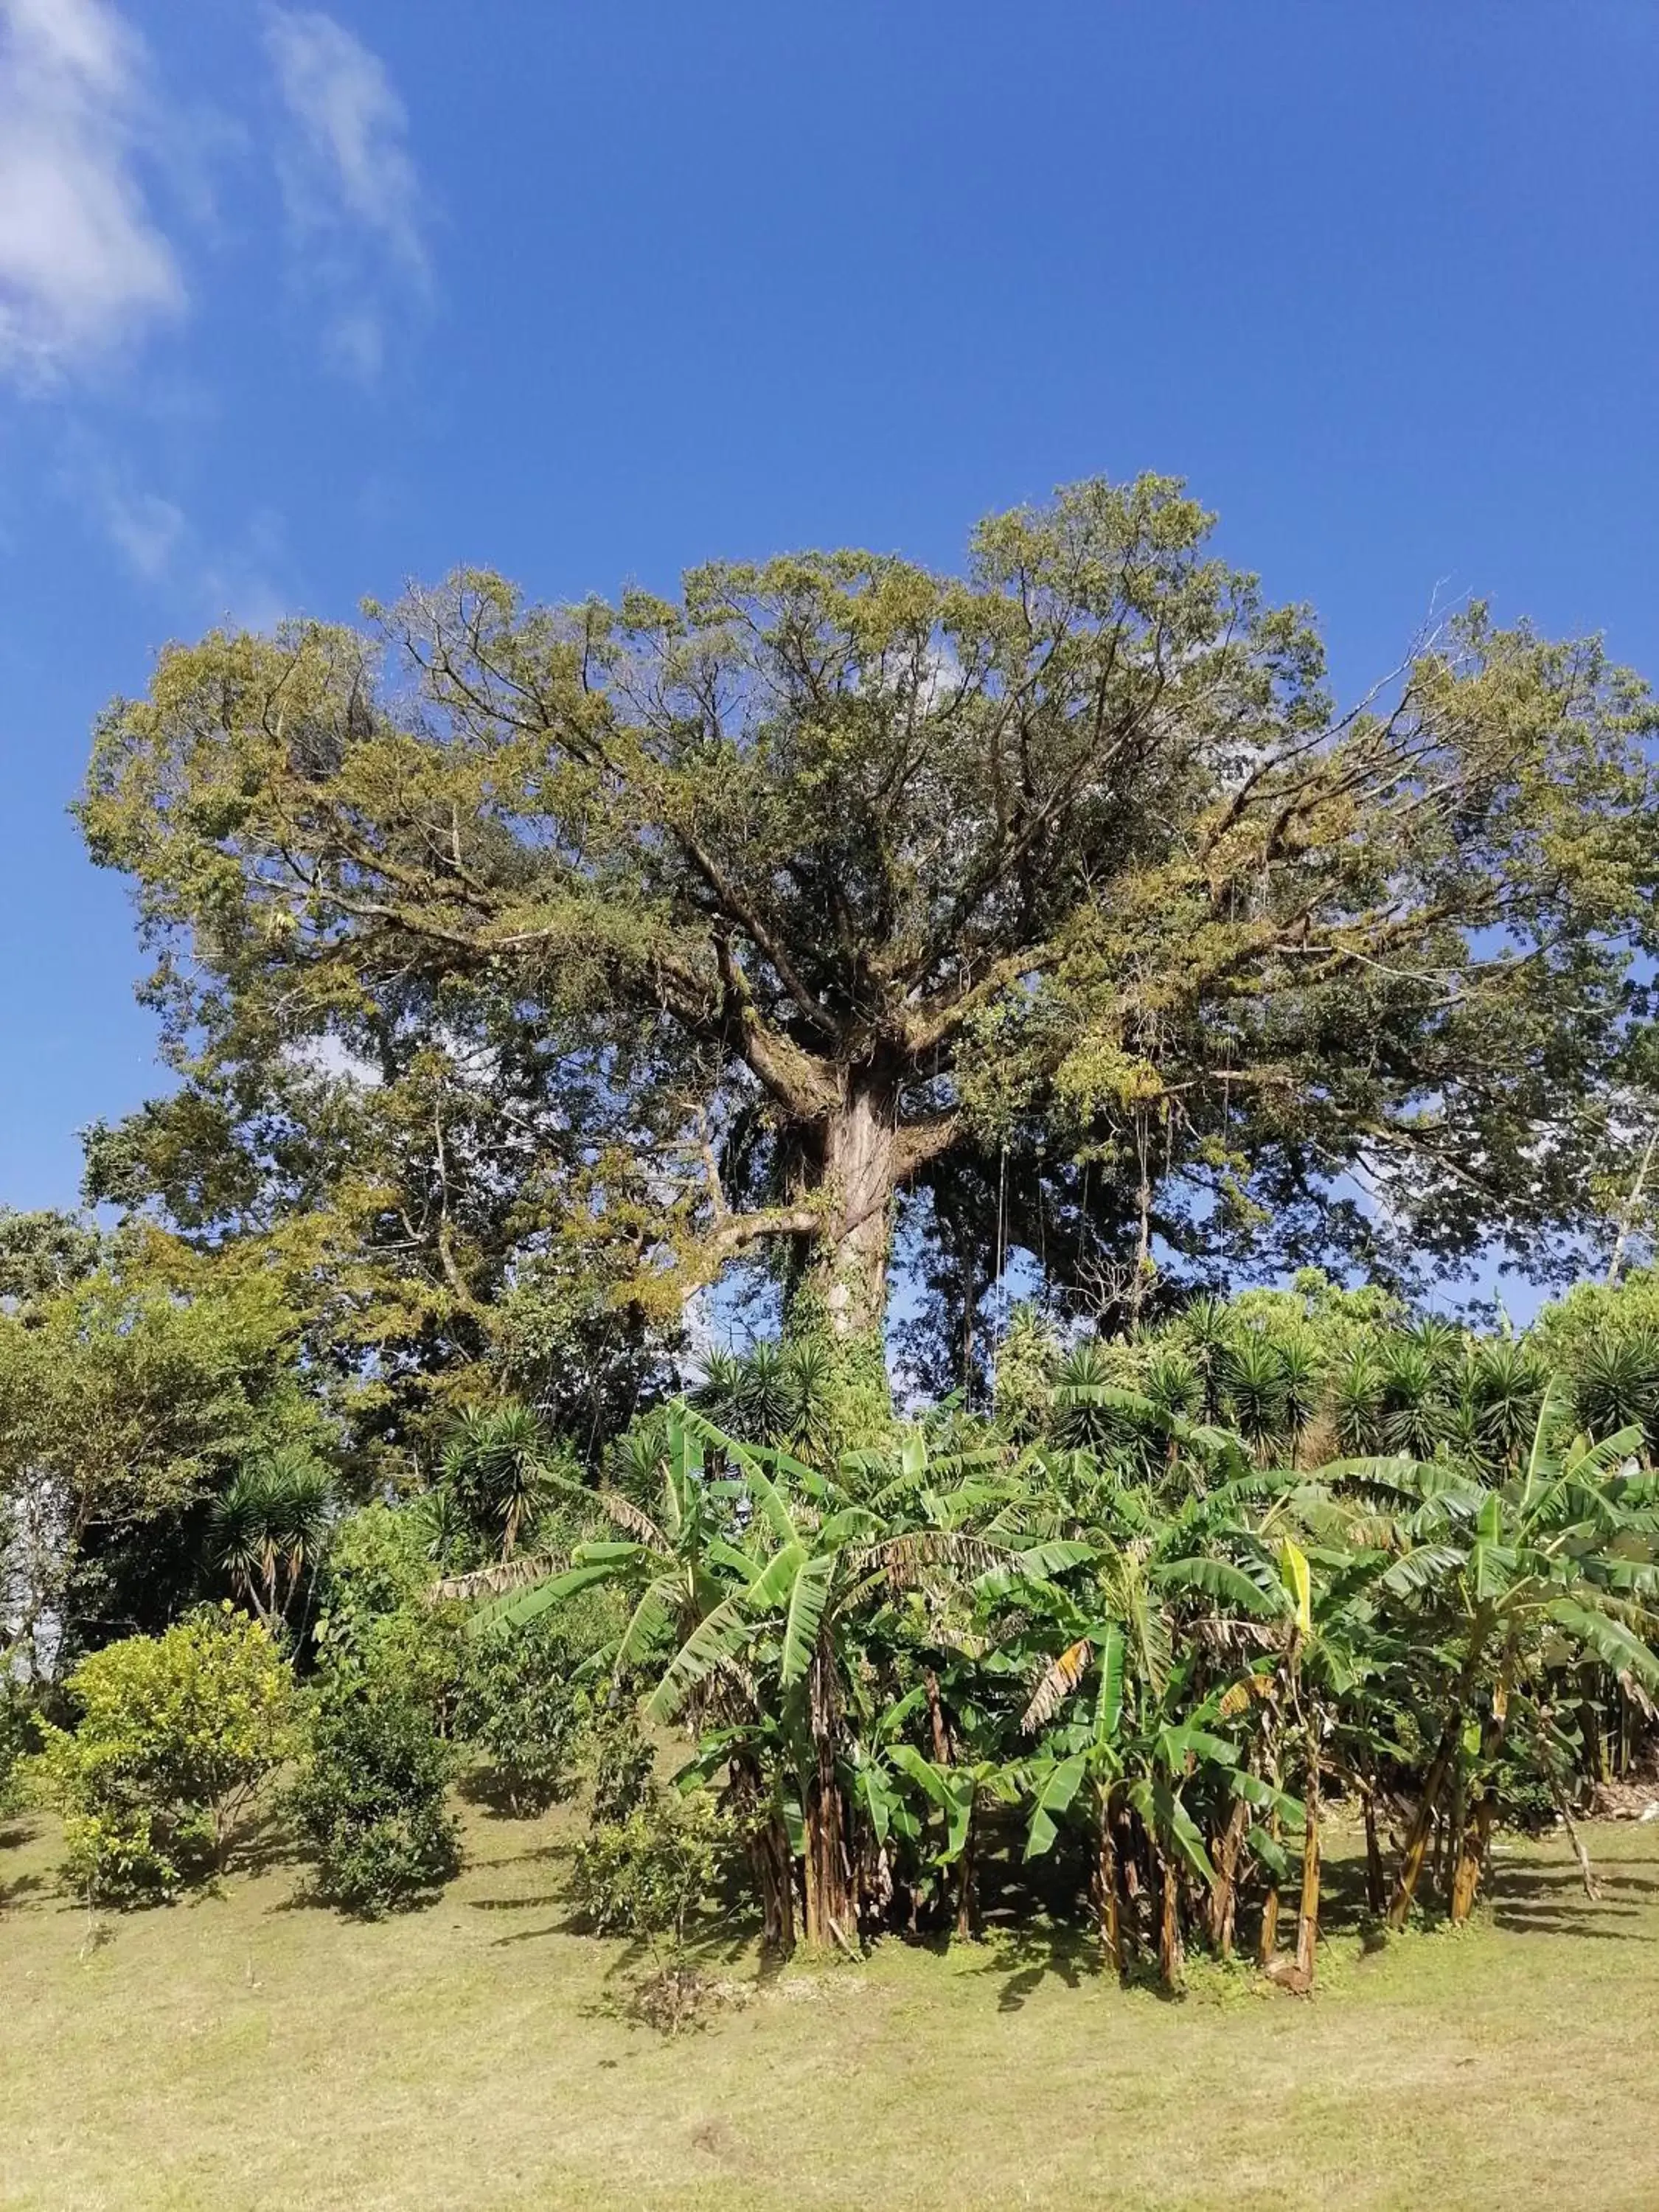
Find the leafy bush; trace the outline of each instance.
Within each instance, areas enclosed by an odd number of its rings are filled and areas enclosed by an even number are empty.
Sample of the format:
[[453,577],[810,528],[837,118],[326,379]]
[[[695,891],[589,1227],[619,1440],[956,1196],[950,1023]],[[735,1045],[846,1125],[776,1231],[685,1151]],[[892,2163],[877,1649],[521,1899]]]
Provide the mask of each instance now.
[[735,1842],[732,1825],[706,1791],[681,1795],[653,1791],[622,1820],[598,1820],[576,1853],[573,1889],[579,1907],[600,1934],[628,1935],[655,1945],[665,1939],[677,1948],[683,1944],[688,1921],[715,1887]]
[[387,1641],[363,1663],[349,1662],[329,1668],[317,1691],[306,1758],[289,1797],[291,1809],[317,1860],[324,1892],[345,1910],[370,1918],[417,1903],[453,1875],[459,1863],[457,1827],[446,1803],[456,1763],[453,1747],[439,1735],[425,1686],[400,1644]]
[[351,1648],[369,1624],[397,1612],[421,1606],[434,1571],[427,1552],[431,1532],[416,1510],[374,1504],[352,1514],[340,1522],[331,1540],[320,1598],[319,1640],[337,1649]]
[[587,1740],[592,1771],[592,1819],[596,1825],[623,1822],[647,1801],[651,1792],[654,1760],[652,1748],[641,1731],[633,1706],[618,1702],[596,1708],[589,1720]]
[[574,1679],[580,1654],[573,1648],[562,1620],[546,1614],[519,1631],[503,1629],[471,1639],[465,1650],[456,1717],[457,1732],[485,1752],[498,1793],[515,1816],[541,1811],[567,1792],[573,1780],[577,1748],[589,1702],[586,1691]]
[[351,1669],[387,1670],[403,1678],[410,1694],[424,1702],[440,1735],[450,1733],[462,1662],[459,1610],[430,1602],[434,1567],[428,1555],[428,1522],[420,1510],[374,1504],[342,1522],[330,1545],[315,1640],[325,1679]]
[[90,1896],[112,1902],[171,1896],[187,1883],[222,1868],[238,1820],[260,1784],[290,1749],[294,1699],[291,1672],[264,1627],[226,1607],[193,1613],[158,1638],[134,1637],[110,1645],[81,1662],[66,1686],[81,1717],[73,1731],[46,1728],[44,1748],[30,1764],[41,1795],[64,1814],[67,1875]]
[[18,1802],[26,1755],[32,1747],[30,1713],[19,1688],[9,1684],[0,1684],[0,1816],[12,1811]]

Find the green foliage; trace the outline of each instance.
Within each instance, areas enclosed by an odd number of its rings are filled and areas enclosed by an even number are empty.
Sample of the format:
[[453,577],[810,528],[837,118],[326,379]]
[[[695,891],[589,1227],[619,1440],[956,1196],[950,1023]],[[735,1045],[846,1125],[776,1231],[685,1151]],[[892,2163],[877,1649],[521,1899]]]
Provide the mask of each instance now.
[[575,1678],[584,1651],[563,1619],[549,1614],[521,1630],[498,1628],[466,1640],[454,1721],[457,1735],[481,1749],[489,1762],[490,1787],[516,1817],[544,1810],[571,1788],[591,1703],[588,1689]]
[[451,1876],[459,1864],[458,1831],[446,1800],[459,1763],[450,1735],[465,1658],[453,1609],[433,1603],[429,1521],[418,1504],[394,1508],[378,1504],[361,1510],[340,1523],[328,1553],[317,1632],[319,1668],[312,1692],[306,1751],[289,1801],[298,1825],[318,1865],[321,1888],[344,1910],[369,1917],[420,1901]]
[[316,1860],[322,1892],[347,1911],[369,1919],[420,1904],[452,1876],[459,1866],[459,1831],[446,1799],[458,1765],[453,1747],[438,1735],[427,1686],[398,1644],[383,1641],[364,1662],[341,1663],[325,1671],[314,1694],[303,1761],[289,1797],[299,1829]]
[[360,1656],[386,1624],[401,1620],[423,1621],[433,1618],[427,1600],[432,1579],[429,1522],[417,1505],[393,1507],[376,1502],[342,1520],[332,1534],[321,1587],[318,1642],[335,1656]]
[[38,1733],[34,1715],[18,1683],[7,1679],[0,1683],[0,1817],[14,1810],[21,1801],[27,1759],[38,1747]]
[[732,1827],[706,1790],[653,1791],[621,1819],[597,1820],[575,1853],[572,1891],[579,1909],[599,1933],[683,1946],[690,1918],[709,1901],[736,1847]]
[[1571,1371],[1574,1407],[1579,1419],[1590,1436],[1600,1437],[1632,1426],[1641,1430],[1650,1451],[1659,1437],[1659,1329],[1640,1323],[1621,1332],[1598,1333],[1583,1344]]
[[290,1621],[302,1595],[314,1579],[329,1525],[333,1491],[329,1468],[303,1444],[280,1446],[240,1469],[229,1486],[215,1499],[209,1517],[207,1547],[212,1564],[228,1577],[238,1594],[272,1626]]
[[627,1820],[650,1797],[655,1760],[650,1744],[642,1733],[633,1705],[618,1697],[594,1709],[590,1717],[586,1746],[591,1766],[591,1811],[594,1826],[615,1825]]
[[[69,1656],[100,1641],[118,1626],[159,1629],[191,1601],[224,1590],[224,1577],[204,1561],[207,1521],[215,1499],[234,1486],[241,1469],[288,1452],[319,1458],[333,1441],[331,1424],[308,1389],[298,1360],[298,1322],[280,1281],[260,1271],[206,1261],[151,1231],[131,1231],[100,1249],[98,1265],[35,1273],[37,1294],[0,1313],[0,1568],[31,1643],[33,1625],[56,1615],[70,1625]],[[49,1544],[38,1533],[50,1525],[63,1534]]]
[[486,1408],[468,1408],[446,1441],[441,1461],[441,1487],[447,1506],[486,1556],[509,1557],[559,1484],[569,1485],[575,1469],[553,1447],[537,1413],[520,1404],[508,1401]]
[[79,1717],[72,1731],[49,1727],[32,1770],[40,1795],[64,1814],[66,1875],[92,1899],[120,1902],[165,1897],[220,1869],[253,1792],[292,1748],[293,1695],[290,1671],[265,1628],[227,1607],[195,1613],[157,1638],[135,1637],[111,1644],[81,1662],[65,1686]]
[[1048,1317],[1030,1304],[1015,1306],[996,1357],[993,1403],[997,1423],[1006,1435],[1023,1442],[1036,1435],[1045,1424],[1060,1357],[1058,1336]]
[[[834,1456],[842,1450],[878,1447],[892,1432],[892,1391],[881,1351],[864,1342],[838,1339],[819,1316],[810,1333],[793,1334],[781,1344],[759,1343],[744,1357],[718,1350],[708,1356],[692,1402],[714,1421],[759,1444]],[[802,1296],[795,1300],[790,1318],[797,1331],[811,1318],[811,1299]]]
[[[467,569],[374,610],[361,630],[299,619],[270,635],[217,631],[160,655],[146,691],[101,717],[80,816],[94,859],[132,878],[158,955],[150,994],[164,1012],[176,1093],[94,1139],[92,1189],[131,1208],[158,1201],[185,1232],[258,1240],[298,1280],[325,1283],[306,1326],[319,1351],[372,1352],[389,1413],[434,1377],[490,1357],[513,1377],[554,1373],[561,1342],[580,1369],[607,1310],[627,1350],[678,1326],[687,1292],[735,1262],[769,1254],[802,1322],[878,1344],[891,1221],[905,1188],[907,1230],[964,1333],[987,1278],[981,1256],[1022,1244],[1079,1281],[1085,1261],[1130,1286],[1116,1295],[1138,1311],[1155,1231],[1170,1275],[1238,1262],[1438,1261],[1498,1240],[1529,1269],[1551,1263],[1542,1229],[1604,1238],[1638,1014],[1626,977],[1650,929],[1647,689],[1590,639],[1557,643],[1472,606],[1446,623],[1370,701],[1337,712],[1306,610],[1267,606],[1253,577],[1216,557],[1212,519],[1176,479],[1087,480],[974,532],[960,574],[854,550],[690,571],[678,596],[538,607],[488,572]],[[542,1307],[550,1355],[501,1365],[503,1307]],[[1351,1173],[1382,1184],[1392,1231],[1344,1190]],[[373,1067],[373,1084],[325,1073],[307,1042]],[[621,1395],[603,1374],[589,1434]],[[514,1315],[514,1344],[534,1344],[539,1316]]]

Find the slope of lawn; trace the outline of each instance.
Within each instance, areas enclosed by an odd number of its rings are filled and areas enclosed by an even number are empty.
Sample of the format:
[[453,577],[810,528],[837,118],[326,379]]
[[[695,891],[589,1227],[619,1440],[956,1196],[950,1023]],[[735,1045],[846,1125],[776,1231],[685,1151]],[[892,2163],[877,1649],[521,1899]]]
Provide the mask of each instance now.
[[1342,1932],[1324,1948],[1320,1993],[1310,2002],[1208,1974],[1179,2005],[1103,1984],[1085,1948],[991,1940],[945,1954],[887,1942],[863,1966],[795,1966],[763,1987],[744,1946],[711,1965],[731,1986],[722,2010],[672,2040],[629,2018],[621,1999],[623,1948],[574,1932],[562,1893],[568,1816],[535,1824],[473,1820],[467,1872],[433,1909],[375,1926],[349,1923],[299,1899],[290,1864],[234,1876],[222,1896],[94,1924],[51,1886],[54,1840],[45,1824],[14,1824],[0,1844],[0,2205],[92,2212],[318,2212],[318,2208],[718,2208],[726,2212],[825,2208],[1212,2207],[1631,2206],[1659,2204],[1654,2054],[1659,2045],[1659,1830],[1613,1826],[1590,1831],[1605,1894],[1589,1903],[1563,1844],[1503,1845],[1494,1903],[1466,1934],[1418,1935],[1370,1955]]

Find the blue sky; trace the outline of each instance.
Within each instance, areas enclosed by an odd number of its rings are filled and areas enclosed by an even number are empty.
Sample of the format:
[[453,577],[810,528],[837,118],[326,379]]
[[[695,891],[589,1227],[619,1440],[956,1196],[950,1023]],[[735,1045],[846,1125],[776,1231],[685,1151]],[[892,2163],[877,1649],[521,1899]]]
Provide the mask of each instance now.
[[1223,550],[1321,611],[1340,681],[1358,689],[1393,664],[1438,592],[1479,592],[1554,630],[1602,628],[1620,656],[1659,673],[1659,416],[1653,364],[1659,332],[1659,9],[1653,5],[1144,0],[1139,4],[561,5],[551,0],[336,0],[329,12],[234,0],[0,0],[0,764],[7,835],[0,886],[0,1201],[72,1202],[82,1124],[130,1108],[159,1081],[123,885],[89,867],[66,815],[100,705],[143,684],[155,647],[227,617],[259,623],[288,609],[331,615],[461,560],[489,562],[548,597],[666,583],[695,559],[849,541],[950,563],[975,516],[1085,473],[1181,472],[1221,515]]

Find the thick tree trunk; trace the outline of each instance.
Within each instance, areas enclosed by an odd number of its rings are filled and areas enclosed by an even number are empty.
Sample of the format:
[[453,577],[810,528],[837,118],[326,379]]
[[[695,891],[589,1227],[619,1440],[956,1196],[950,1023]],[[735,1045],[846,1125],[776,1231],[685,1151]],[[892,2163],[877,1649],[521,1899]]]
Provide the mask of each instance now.
[[1495,1798],[1489,1786],[1480,1797],[1473,1820],[1466,1823],[1451,1885],[1449,1915],[1452,1923],[1459,1926],[1467,1922],[1473,1908],[1487,1856],[1495,1808]]
[[1264,1966],[1271,1965],[1277,1954],[1280,1898],[1277,1885],[1268,1887],[1265,1895],[1258,1940],[1258,1962]]
[[1176,1863],[1160,1850],[1157,1854],[1159,1881],[1159,1917],[1158,1965],[1160,1981],[1166,1992],[1178,1992],[1184,1984],[1184,1954],[1180,1919],[1180,1881]]
[[763,1903],[763,1948],[776,1956],[787,1956],[794,1948],[793,1862],[786,1826],[781,1818],[774,1813],[757,1832],[750,1842]]
[[1387,1890],[1378,1832],[1375,1784],[1368,1782],[1364,1788],[1363,1802],[1366,1854],[1367,1908],[1373,1914],[1382,1914],[1387,1901]]
[[1225,1827],[1216,1840],[1211,1855],[1217,1875],[1210,1892],[1208,1914],[1210,1939],[1221,1958],[1231,1957],[1235,1920],[1237,1890],[1237,1872],[1248,1820],[1248,1807],[1243,1798],[1235,1801]]
[[1389,1924],[1397,1930],[1405,1928],[1429,1850],[1441,1795],[1453,1763],[1462,1724],[1462,1698],[1461,1692],[1454,1702],[1433,1757],[1407,1840],[1388,1916]]
[[970,1808],[965,1838],[958,1869],[957,1905],[954,1932],[958,1939],[968,1940],[975,1935],[977,1918],[978,1816],[976,1804]]
[[794,1948],[793,1858],[787,1826],[776,1806],[768,1802],[756,1761],[740,1754],[732,1761],[730,1801],[745,1836],[746,1849],[763,1920],[763,1950],[769,1955],[787,1956]]
[[879,1334],[884,1320],[891,1214],[899,1170],[896,1085],[866,1070],[850,1071],[842,1100],[820,1126],[818,1155],[812,1164],[825,1206],[824,1221],[812,1247],[807,1280],[834,1334],[848,1339]]
[[952,1764],[952,1747],[937,1673],[928,1668],[924,1677],[932,1738],[934,1764],[942,1768]]

